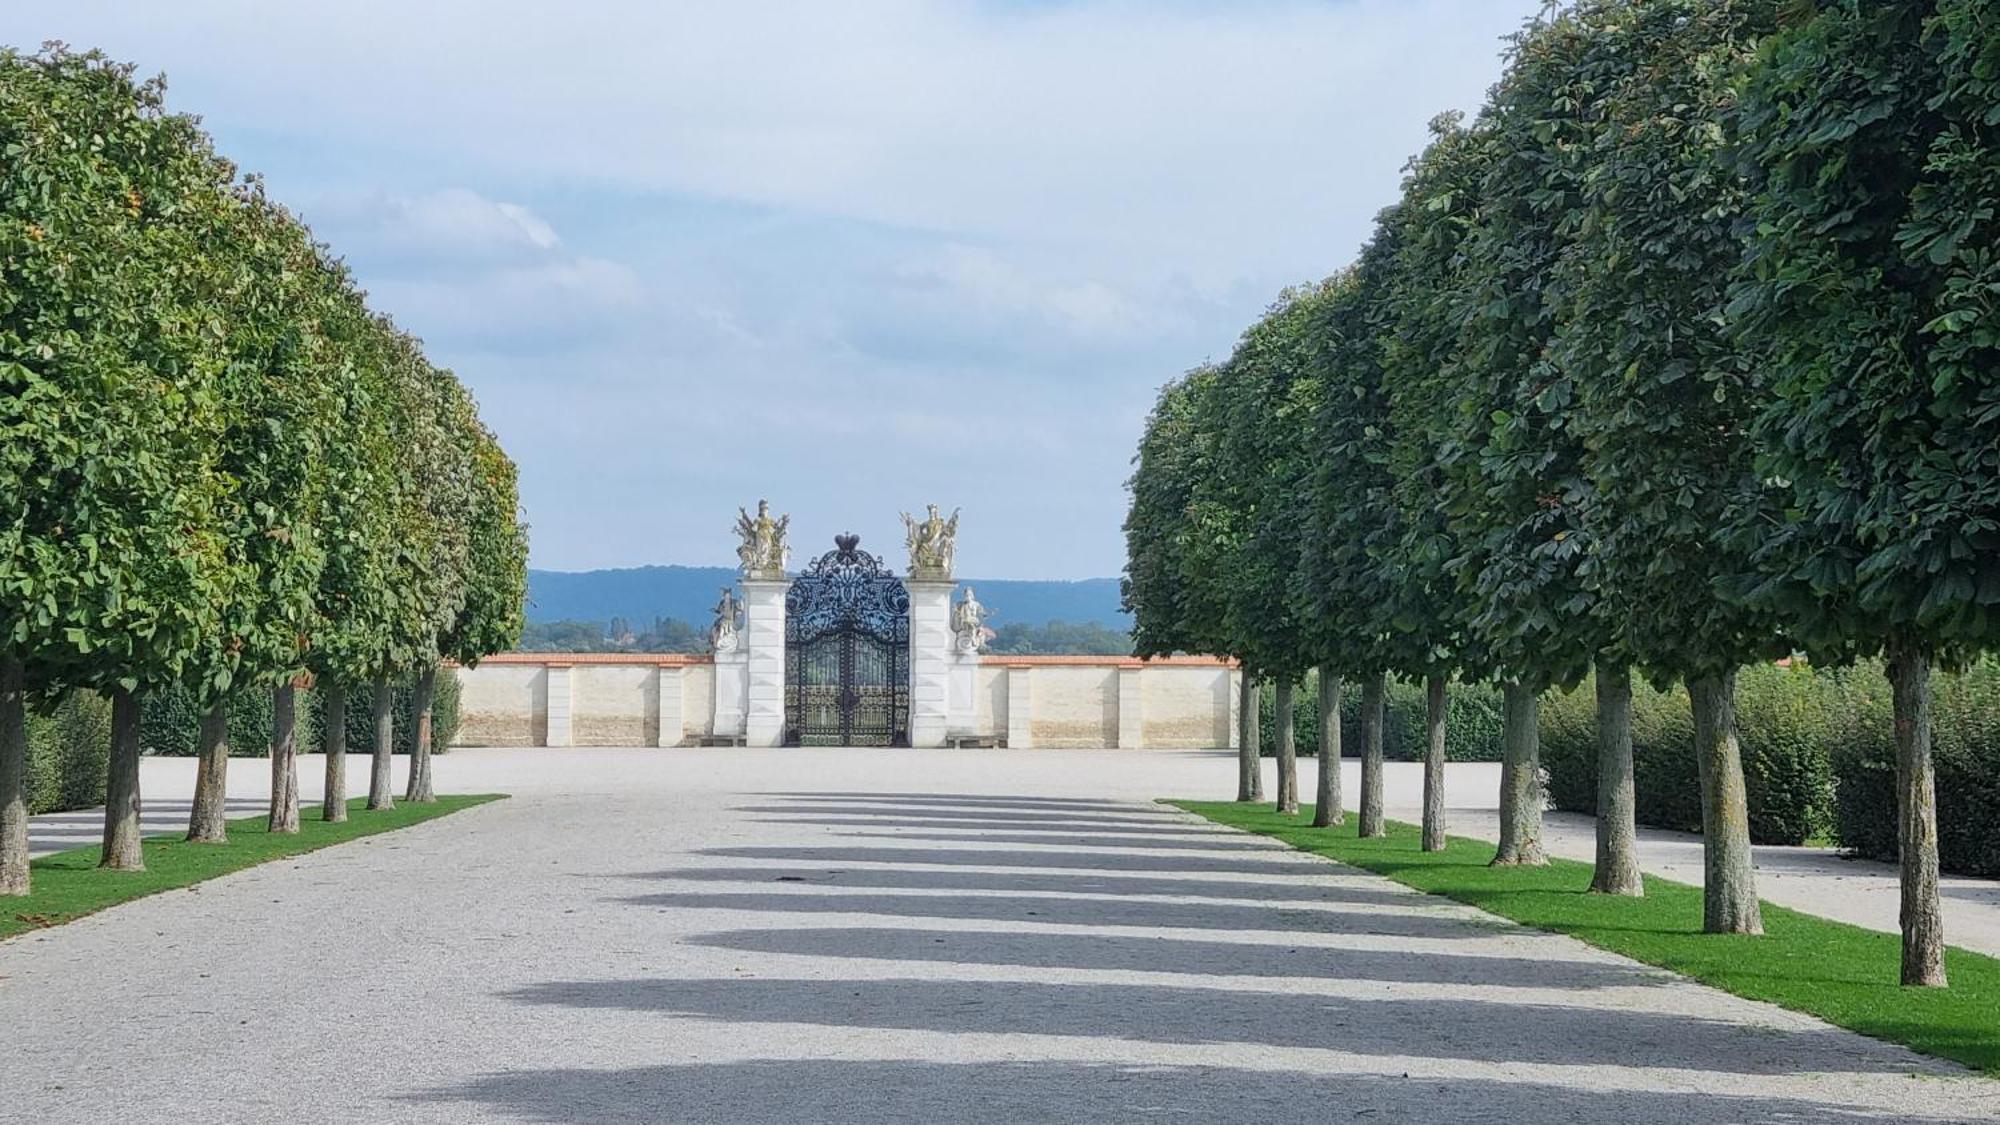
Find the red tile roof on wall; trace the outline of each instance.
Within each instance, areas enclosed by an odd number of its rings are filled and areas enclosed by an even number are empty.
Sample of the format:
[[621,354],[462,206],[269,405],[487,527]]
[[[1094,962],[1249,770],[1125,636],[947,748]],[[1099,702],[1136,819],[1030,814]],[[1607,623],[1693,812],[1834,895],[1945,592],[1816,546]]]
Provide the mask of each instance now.
[[1024,654],[983,654],[980,662],[986,666],[1099,666],[1122,667],[1171,666],[1236,667],[1235,660],[1205,656],[1178,656],[1147,658],[1110,655],[1046,655]]

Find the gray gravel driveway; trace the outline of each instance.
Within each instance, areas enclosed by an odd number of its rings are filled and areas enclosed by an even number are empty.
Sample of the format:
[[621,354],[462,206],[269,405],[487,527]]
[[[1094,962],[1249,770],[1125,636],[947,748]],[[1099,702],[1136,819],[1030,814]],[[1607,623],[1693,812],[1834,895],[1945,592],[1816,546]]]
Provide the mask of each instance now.
[[514,799],[136,903],[0,946],[0,1115],[11,1121],[700,1122],[1373,1121],[1687,1123],[2000,1120],[2000,1084],[1766,1005],[1749,1002],[1146,803],[1154,795],[1209,792],[1227,761],[1205,754],[1143,759],[1111,752],[710,751],[453,754],[439,762],[441,788],[507,788]]

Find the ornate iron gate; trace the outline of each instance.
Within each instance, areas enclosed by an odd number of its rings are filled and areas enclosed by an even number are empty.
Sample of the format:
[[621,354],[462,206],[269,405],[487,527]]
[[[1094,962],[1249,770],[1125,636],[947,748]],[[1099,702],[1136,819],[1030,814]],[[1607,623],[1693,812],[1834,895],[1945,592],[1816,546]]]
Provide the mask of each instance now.
[[820,557],[792,583],[786,597],[785,702],[786,745],[853,745],[906,746],[909,742],[909,599],[904,583],[858,546],[860,537],[850,534],[835,537],[836,548]]

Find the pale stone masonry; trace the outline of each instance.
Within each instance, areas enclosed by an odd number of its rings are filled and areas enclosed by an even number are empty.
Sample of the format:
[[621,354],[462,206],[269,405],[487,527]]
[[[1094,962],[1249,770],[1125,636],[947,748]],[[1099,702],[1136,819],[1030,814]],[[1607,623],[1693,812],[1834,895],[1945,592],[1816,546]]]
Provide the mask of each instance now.
[[[457,672],[461,684],[459,746],[675,746],[741,739],[752,745],[776,745],[783,733],[783,657],[760,669],[750,667],[754,652],[782,652],[781,646],[756,645],[758,592],[745,582],[750,646],[722,656],[667,654],[500,654]],[[1198,748],[1234,746],[1235,667],[1224,661],[1190,656],[1143,661],[1133,657],[976,655],[912,665],[912,743],[933,746],[960,739],[1002,743],[1017,748]]]

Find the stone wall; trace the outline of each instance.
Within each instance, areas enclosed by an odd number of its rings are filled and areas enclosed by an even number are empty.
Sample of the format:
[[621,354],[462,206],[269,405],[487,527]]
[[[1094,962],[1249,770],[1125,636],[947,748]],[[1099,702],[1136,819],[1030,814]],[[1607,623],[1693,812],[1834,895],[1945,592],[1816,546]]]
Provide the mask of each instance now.
[[[987,655],[970,669],[969,706],[949,719],[953,737],[989,740],[1023,748],[1200,748],[1232,746],[1235,670],[1224,662],[1203,658],[1170,658],[1143,662],[1132,658]],[[714,732],[716,669],[709,657],[672,654],[513,654],[491,656],[477,667],[456,670],[461,682],[459,746],[674,746],[699,744]]]

